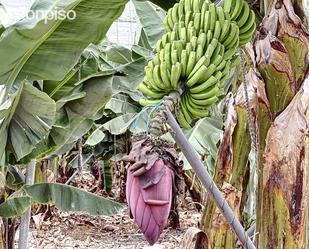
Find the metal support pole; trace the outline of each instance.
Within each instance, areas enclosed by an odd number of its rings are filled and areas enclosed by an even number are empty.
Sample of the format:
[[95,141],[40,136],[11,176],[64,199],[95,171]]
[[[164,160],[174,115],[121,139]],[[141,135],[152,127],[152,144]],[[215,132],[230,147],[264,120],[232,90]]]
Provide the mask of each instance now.
[[[19,235],[19,239],[18,248],[21,249],[27,249],[28,235],[29,231],[29,227],[31,215],[31,205],[27,210],[21,217],[20,230]],[[34,158],[28,165],[26,171],[26,183],[27,185],[31,185],[34,183],[35,171],[36,160]]]
[[224,198],[222,194],[216,185],[211,177],[206,170],[197,153],[186,138],[183,132],[179,126],[173,115],[170,111],[168,107],[166,107],[167,121],[171,128],[172,129],[171,134],[183,153],[193,169],[195,171],[201,182],[215,202],[217,206],[220,210],[231,226],[242,245],[248,249],[257,249],[253,243],[249,237],[241,224]]

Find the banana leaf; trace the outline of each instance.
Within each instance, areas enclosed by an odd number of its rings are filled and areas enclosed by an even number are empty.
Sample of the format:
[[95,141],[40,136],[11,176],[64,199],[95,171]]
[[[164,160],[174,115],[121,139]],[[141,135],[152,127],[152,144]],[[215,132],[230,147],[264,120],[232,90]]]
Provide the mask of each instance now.
[[164,12],[158,8],[154,8],[154,5],[146,1],[140,1],[134,0],[132,1],[135,7],[137,15],[144,31],[150,46],[153,48],[155,47],[156,43],[162,36],[165,33],[163,24],[163,20],[165,16]]
[[45,0],[37,0],[32,6],[31,11],[38,13],[46,13],[46,11],[53,13],[61,11],[68,13],[75,13],[76,18],[53,18],[53,20],[47,20],[42,14],[39,18],[34,15],[25,18],[7,29],[2,33],[0,41],[0,48],[1,60],[7,62],[0,65],[0,82],[3,84],[12,84],[26,78],[30,80],[61,80],[75,65],[84,49],[91,43],[99,43],[102,39],[115,19],[119,17],[123,10],[127,0],[65,0],[61,1]]
[[24,196],[20,197],[17,197],[9,198],[4,202],[0,204],[0,217],[10,218],[13,217],[19,216],[22,214],[30,207],[31,203],[31,198],[28,196]]
[[72,147],[75,142],[87,132],[89,131],[92,126],[94,122],[93,118],[97,112],[99,112],[106,104],[110,99],[112,95],[112,84],[113,76],[105,76],[101,77],[93,78],[84,83],[84,89],[83,89],[86,93],[86,97],[76,100],[70,101],[63,107],[66,113],[65,117],[69,120],[69,127],[53,127],[50,134],[53,140],[57,145],[52,153],[53,154],[61,154],[65,152]]
[[0,94],[0,123],[1,121],[0,136],[1,141],[0,150],[0,156],[2,159],[2,163],[5,163],[6,152],[8,152],[18,160],[32,152],[37,144],[41,142],[49,133],[54,121],[56,110],[56,104],[48,95],[34,87],[28,82],[25,81],[20,84],[12,87],[1,85]]
[[119,211],[122,207],[119,203],[112,201],[102,197],[71,186],[55,183],[42,183],[40,184],[36,184],[29,186],[25,186],[24,189],[26,192],[32,199],[35,202],[46,204],[54,203],[56,207],[63,211],[69,212],[67,211],[76,212],[81,211],[89,213],[91,215],[110,215],[115,213]]

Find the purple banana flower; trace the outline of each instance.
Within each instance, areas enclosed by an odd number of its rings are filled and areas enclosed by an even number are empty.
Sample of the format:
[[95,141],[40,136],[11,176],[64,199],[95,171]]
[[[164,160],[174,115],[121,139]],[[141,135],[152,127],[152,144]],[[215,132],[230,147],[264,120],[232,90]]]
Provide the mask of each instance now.
[[166,142],[160,146],[156,143],[152,145],[153,141],[147,136],[141,136],[133,142],[133,146],[129,155],[124,157],[123,161],[131,163],[130,164],[127,171],[126,196],[131,215],[132,215],[148,242],[152,245],[158,240],[162,231],[167,223],[172,203],[174,182],[174,166],[176,162],[177,155],[173,147]]

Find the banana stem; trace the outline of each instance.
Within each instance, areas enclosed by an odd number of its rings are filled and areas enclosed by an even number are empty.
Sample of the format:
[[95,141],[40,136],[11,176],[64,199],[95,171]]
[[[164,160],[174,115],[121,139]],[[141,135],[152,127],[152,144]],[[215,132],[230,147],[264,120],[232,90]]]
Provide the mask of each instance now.
[[[22,216],[21,218],[20,229],[19,240],[18,249],[27,249],[27,243],[28,239],[29,227],[31,215],[31,205],[27,210]],[[31,185],[34,183],[35,171],[36,160],[34,158],[29,164],[27,167],[26,172],[26,183],[27,185]]]
[[156,109],[154,111],[152,115],[153,117],[151,120],[149,132],[152,136],[160,137],[161,136],[165,133],[164,129],[164,125],[166,122],[166,117],[165,110],[166,106],[169,108],[174,110],[180,98],[180,96],[183,90],[181,88],[174,91],[170,92],[170,94],[164,98],[164,105],[162,105]]
[[239,240],[245,248],[250,249],[256,249],[256,248],[241,224],[224,198],[222,194],[206,170],[198,155],[194,149],[186,138],[182,130],[179,126],[173,115],[168,107],[167,107],[165,111],[167,118],[167,122],[172,129],[171,134],[178,145],[193,169],[195,171],[201,182],[208,192],[213,199],[217,206],[221,211],[221,212],[227,220],[234,231]]

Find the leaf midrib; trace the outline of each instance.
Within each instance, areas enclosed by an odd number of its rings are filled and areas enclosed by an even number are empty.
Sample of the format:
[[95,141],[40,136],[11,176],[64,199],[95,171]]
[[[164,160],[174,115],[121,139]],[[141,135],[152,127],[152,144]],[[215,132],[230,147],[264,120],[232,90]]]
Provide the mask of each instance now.
[[[55,23],[48,32],[41,37],[36,44],[25,53],[14,68],[13,69],[8,79],[8,84],[10,85],[14,84],[15,81],[19,74],[19,73],[28,60],[30,58],[34,51],[36,51],[41,44],[50,37],[50,36],[60,25],[64,20],[59,20],[55,22]],[[79,0],[70,8],[64,8],[64,10],[73,9],[83,0]],[[49,10],[55,6],[61,0],[58,0],[54,3],[53,3],[49,9]],[[40,20],[38,23],[42,21],[44,20]]]

